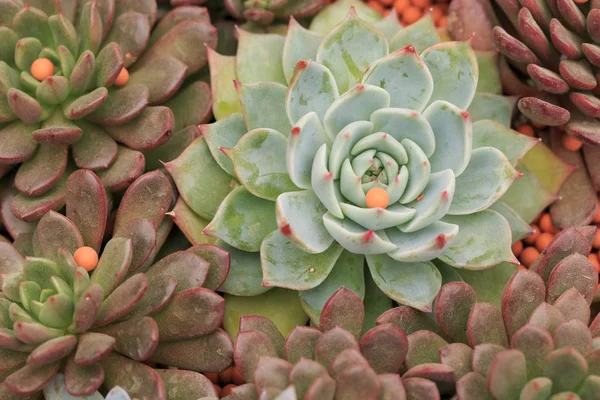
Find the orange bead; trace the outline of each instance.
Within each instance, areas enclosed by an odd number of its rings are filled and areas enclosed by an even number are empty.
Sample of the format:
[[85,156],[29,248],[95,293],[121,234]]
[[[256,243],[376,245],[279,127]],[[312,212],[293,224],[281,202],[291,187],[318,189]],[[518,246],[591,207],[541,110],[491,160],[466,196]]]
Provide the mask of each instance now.
[[541,231],[550,233],[555,234],[559,232],[559,230],[553,225],[552,220],[550,214],[546,213],[544,213],[541,218],[539,224]]
[[232,381],[233,368],[231,367],[230,367],[218,374],[220,383],[224,385],[227,384],[231,383]]
[[521,264],[519,264],[518,267],[519,270],[528,270],[528,268]]
[[233,384],[229,384],[222,388],[221,395],[223,397],[230,395],[233,389],[237,387],[237,386]]
[[511,247],[512,251],[515,256],[515,257],[519,257],[522,252],[524,246],[522,241],[518,240],[520,241],[515,242]]
[[534,137],[535,136],[535,132],[532,126],[527,124],[523,124],[516,128],[517,131],[522,134],[530,137]]
[[600,204],[599,202],[598,210],[594,218],[593,222],[598,223],[600,223]]
[[366,204],[368,208],[386,208],[389,203],[389,195],[385,189],[378,187],[374,187],[369,190],[366,195]]
[[524,243],[529,245],[533,245],[537,239],[537,238],[540,233],[539,227],[536,225],[532,224],[531,227],[533,229],[533,233],[523,239]]
[[412,4],[417,7],[424,9],[429,8],[429,7],[431,4],[431,0],[412,0]]
[[77,264],[79,266],[83,268],[87,271],[91,271],[97,266],[98,262],[98,255],[96,251],[92,248],[87,246],[84,246],[77,249],[73,255],[74,260]]
[[540,123],[534,121],[530,121],[531,125],[533,125],[533,127],[538,128],[544,128],[547,126]]
[[570,135],[566,134],[565,133],[562,137],[562,144],[564,148],[570,151],[574,152],[579,150],[582,146],[582,142]]
[[390,7],[393,6],[394,2],[394,0],[379,0],[379,3],[386,7]]
[[526,247],[521,254],[520,261],[521,259],[522,264],[529,268],[534,262],[540,254],[540,252],[534,247]]
[[376,0],[369,0],[367,3],[368,6],[377,11],[380,13],[383,13],[384,9],[383,5]]
[[232,379],[234,384],[239,385],[246,383],[244,378],[239,368],[238,367],[234,367],[233,370]]
[[554,235],[550,233],[544,232],[539,235],[536,240],[535,245],[538,251],[542,252],[548,245],[552,240],[554,237]]
[[444,14],[438,21],[436,26],[442,28],[446,27],[447,25],[447,18]]
[[408,0],[395,0],[394,5],[394,7],[399,14],[401,14],[404,10],[410,6],[410,1]]
[[432,17],[435,23],[439,22],[440,18],[444,16],[443,12],[439,5],[433,5],[431,8]]
[[600,259],[597,254],[596,254],[593,253],[588,255],[588,259],[591,261],[594,266],[596,270],[596,271],[600,273]]
[[115,86],[122,86],[126,84],[127,83],[129,78],[129,74],[126,68],[123,67],[114,83]]
[[592,243],[594,248],[599,249],[600,247],[600,230],[597,230],[596,232]]
[[30,72],[33,77],[39,81],[42,81],[50,76],[54,74],[54,65],[49,59],[45,58],[38,58],[31,64]]
[[407,25],[409,25],[417,21],[421,18],[422,14],[422,12],[419,8],[415,7],[408,7],[403,11],[402,16],[402,21]]

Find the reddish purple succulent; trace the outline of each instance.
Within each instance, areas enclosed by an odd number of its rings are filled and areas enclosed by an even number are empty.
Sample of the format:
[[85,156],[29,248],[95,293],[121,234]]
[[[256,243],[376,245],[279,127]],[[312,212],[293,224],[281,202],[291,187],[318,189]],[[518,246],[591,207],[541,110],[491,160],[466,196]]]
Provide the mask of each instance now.
[[600,389],[600,318],[596,317],[590,326],[590,305],[597,290],[598,274],[587,256],[596,227],[568,228],[556,236],[529,270],[520,270],[511,279],[504,290],[500,309],[491,304],[478,302],[474,289],[464,282],[452,282],[443,286],[435,303],[434,320],[423,313],[407,307],[398,307],[383,314],[376,323],[383,326],[392,323],[406,332],[409,348],[404,365],[408,370],[403,376],[426,378],[436,382],[441,393],[451,395],[456,392],[460,400],[549,399],[596,399]]
[[[231,339],[219,328],[223,317],[224,299],[214,292],[225,279],[229,268],[229,254],[213,245],[200,245],[162,257],[157,256],[173,224],[165,215],[174,202],[174,191],[168,178],[160,171],[148,172],[133,182],[122,198],[113,223],[108,224],[109,199],[99,178],[90,170],[80,170],[71,174],[66,183],[67,200],[66,216],[50,210],[42,217],[33,232],[20,234],[17,248],[6,242],[0,242],[0,279],[2,286],[0,308],[0,399],[12,398],[15,394],[34,395],[44,388],[59,371],[64,373],[66,390],[73,396],[90,396],[102,385],[108,390],[117,384],[137,399],[198,398],[216,395],[212,384],[198,372],[219,372],[231,365],[233,353]],[[72,253],[83,246],[90,246],[100,254],[98,266],[90,274],[76,263]],[[163,365],[155,370],[145,362]],[[160,369],[172,365],[182,369]],[[180,397],[170,397],[176,391]]]

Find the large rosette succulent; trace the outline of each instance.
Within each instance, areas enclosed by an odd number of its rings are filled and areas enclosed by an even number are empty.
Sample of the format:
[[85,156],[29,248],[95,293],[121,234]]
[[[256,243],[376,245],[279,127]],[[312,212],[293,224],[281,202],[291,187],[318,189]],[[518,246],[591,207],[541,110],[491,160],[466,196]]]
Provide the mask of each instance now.
[[38,0],[25,5],[19,0],[1,0],[0,9],[0,175],[19,165],[13,181],[20,193],[13,201],[12,209],[16,216],[27,221],[38,220],[49,209],[59,210],[64,204],[66,180],[72,170],[76,168],[95,170],[109,191],[123,190],[147,168],[154,169],[160,166],[159,159],[165,161],[175,158],[197,134],[196,125],[206,121],[210,114],[210,95],[208,85],[203,82],[192,83],[179,92],[185,80],[206,65],[205,45],[215,48],[218,35],[205,9],[197,7],[182,7],[172,11],[153,27],[156,21],[156,2],[152,0],[130,1],[99,0],[89,1],[70,1]]
[[[164,213],[170,208],[174,195],[171,183],[161,171],[153,171],[141,176],[125,192],[113,223],[108,224],[108,200],[99,178],[88,169],[72,173],[67,182],[67,217],[51,210],[42,217],[31,236],[30,247],[21,242],[18,250],[7,242],[0,242],[0,275],[2,286],[0,302],[0,399],[13,398],[17,395],[34,395],[44,388],[59,371],[64,374],[65,390],[73,396],[90,396],[102,386],[108,390],[117,384],[137,399],[189,399],[216,395],[213,386],[200,372],[220,372],[232,362],[232,343],[226,333],[219,329],[223,315],[224,299],[213,291],[224,281],[229,265],[227,253],[213,245],[198,246],[161,257],[157,253],[166,239],[173,222]],[[80,258],[78,251],[99,252],[96,268]],[[148,362],[177,367],[182,369],[153,369]]]
[[[478,66],[468,42],[441,42],[426,29],[426,23],[399,31],[390,18],[379,23],[379,29],[359,19],[352,8],[347,17],[324,37],[291,21],[287,37],[239,32],[240,42],[237,57],[225,57],[209,51],[216,123],[202,127],[203,135],[178,158],[167,165],[186,203],[200,217],[211,221],[204,231],[220,239],[226,248],[232,247],[232,271],[222,290],[232,294],[255,295],[275,286],[299,290],[306,309],[314,318],[330,294],[342,285],[364,294],[363,266],[366,258],[373,279],[381,290],[396,301],[427,310],[441,285],[441,275],[431,260],[440,259],[458,268],[483,269],[502,262],[517,262],[510,251],[511,231],[505,217],[490,208],[520,174],[511,164],[532,147],[532,140],[502,134],[502,125],[487,120],[474,136],[467,109],[477,86]],[[410,44],[414,43],[425,49],[420,56]],[[511,161],[497,147],[508,150]],[[235,89],[226,81],[236,78]]]

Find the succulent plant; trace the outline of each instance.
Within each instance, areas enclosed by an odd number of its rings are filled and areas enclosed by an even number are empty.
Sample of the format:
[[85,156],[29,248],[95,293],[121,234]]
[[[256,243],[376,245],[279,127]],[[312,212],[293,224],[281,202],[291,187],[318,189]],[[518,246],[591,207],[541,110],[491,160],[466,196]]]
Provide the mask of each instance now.
[[324,0],[225,0],[225,5],[230,14],[237,19],[243,19],[259,25],[269,25],[275,20],[285,20],[292,16],[298,18],[311,16],[318,12],[327,2]]
[[123,190],[146,169],[154,169],[160,166],[159,159],[165,161],[175,158],[198,133],[195,125],[207,121],[210,116],[210,90],[207,84],[199,81],[188,84],[179,91],[186,79],[201,69],[207,63],[204,45],[216,47],[217,34],[205,9],[197,7],[179,7],[165,16],[152,28],[156,21],[156,4],[155,0],[125,1],[104,0],[78,1],[36,0],[25,5],[19,0],[1,0],[0,5],[0,122],[0,169],[3,175],[18,165],[14,183],[20,193],[13,199],[11,208],[17,217],[27,221],[38,220],[48,209],[59,210],[64,204],[66,178],[76,168],[95,170],[109,191]]
[[[70,395],[67,391],[65,386],[64,375],[59,373],[58,373],[48,385],[43,388],[44,400],[76,400],[77,398]],[[98,392],[86,397],[86,400],[131,400],[131,399],[127,392],[118,386],[114,386],[107,394],[105,398]]]
[[[154,171],[140,176],[125,192],[110,228],[107,224],[109,208],[106,193],[99,178],[90,170],[80,170],[73,173],[66,182],[67,198],[66,216],[53,211],[46,213],[40,220],[31,236],[30,246],[22,246],[23,255],[7,242],[0,243],[0,268],[2,284],[0,344],[1,399],[13,393],[29,395],[38,392],[60,371],[64,373],[66,390],[73,396],[91,395],[102,385],[109,389],[118,384],[133,397],[143,399],[186,399],[215,395],[211,382],[196,372],[218,372],[228,367],[232,360],[232,342],[220,328],[225,300],[213,291],[224,281],[229,265],[227,252],[212,245],[196,246],[186,251],[175,252],[155,262],[158,251],[165,241],[172,223],[164,214],[172,205],[174,195],[171,183],[161,171]],[[93,268],[79,258],[78,253],[82,249],[100,254],[96,268],[90,273],[80,265]],[[185,369],[154,369],[141,362],[151,362]]]
[[434,305],[434,321],[424,314],[407,307],[394,308],[380,316],[377,323],[384,325],[392,323],[406,332],[409,345],[405,366],[408,370],[403,376],[420,377],[435,381],[443,394],[454,394],[455,388],[459,399],[559,399],[566,398],[597,399],[600,387],[600,317],[596,317],[589,327],[591,302],[597,290],[598,274],[587,256],[597,227],[588,226],[578,228],[571,227],[559,233],[543,252],[529,270],[520,270],[511,278],[504,291],[500,310],[493,305],[478,301],[473,288],[463,282],[452,282],[443,286]]
[[364,310],[361,298],[349,289],[339,288],[327,301],[317,328],[299,326],[285,339],[269,319],[258,315],[243,316],[240,325],[240,331],[235,342],[235,361],[248,383],[234,389],[229,399],[234,400],[257,399],[369,399],[435,399],[440,397],[434,382],[423,379],[401,379],[398,373],[407,353],[408,344],[406,336],[392,324],[382,324],[362,334]]
[[[258,295],[274,285],[300,291],[303,305],[314,321],[329,296],[342,285],[364,295],[364,264],[366,259],[375,284],[393,300],[427,311],[443,280],[432,260],[438,258],[458,268],[483,269],[502,262],[517,262],[510,249],[511,227],[503,213],[523,222],[510,207],[501,209],[495,204],[520,174],[513,166],[537,143],[491,120],[479,121],[473,126],[467,111],[477,85],[478,66],[468,42],[440,42],[429,17],[400,31],[395,17],[380,21],[375,26],[363,22],[352,9],[345,19],[323,37],[292,20],[286,37],[240,31],[237,57],[225,57],[208,50],[216,123],[202,126],[203,135],[167,166],[185,202],[203,224],[205,234],[217,237],[233,258],[231,272],[221,290],[236,295]],[[179,224],[187,232],[190,219]]]
[[502,0],[497,0],[498,4],[502,9],[516,32],[514,36],[498,25],[494,28],[493,35],[497,48],[532,82],[535,88],[519,100],[518,107],[526,116],[535,121],[547,125],[566,125],[567,132],[590,144],[600,145],[599,123],[596,119],[600,116],[600,102],[596,96],[597,84],[595,74],[600,63],[600,49],[596,43],[600,38],[598,27],[600,16],[595,1],[579,5],[572,0],[527,2],[523,4]]

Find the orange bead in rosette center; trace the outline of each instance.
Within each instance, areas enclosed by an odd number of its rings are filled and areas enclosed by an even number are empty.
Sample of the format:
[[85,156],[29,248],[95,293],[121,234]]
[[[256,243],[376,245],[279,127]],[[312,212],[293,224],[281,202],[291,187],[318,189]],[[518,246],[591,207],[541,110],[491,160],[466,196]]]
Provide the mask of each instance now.
[[366,195],[366,204],[368,208],[386,208],[389,203],[389,195],[385,189],[377,187],[369,189]]
[[45,58],[37,58],[32,64],[30,70],[32,76],[39,81],[43,80],[54,74],[54,65],[49,59]]

